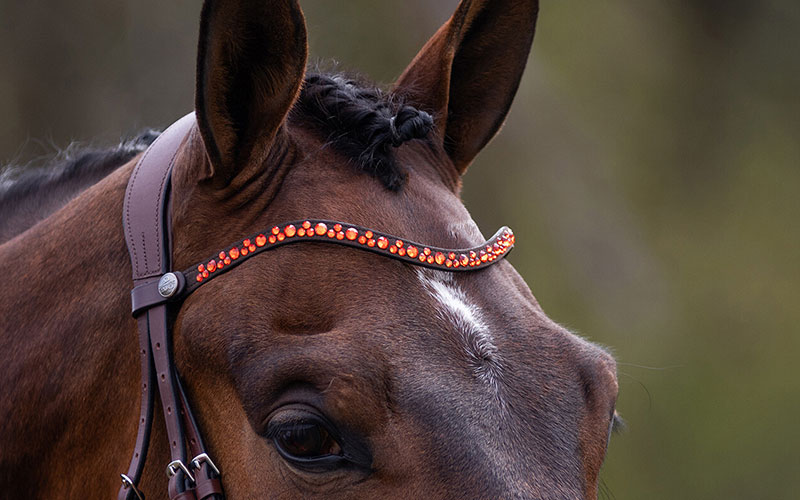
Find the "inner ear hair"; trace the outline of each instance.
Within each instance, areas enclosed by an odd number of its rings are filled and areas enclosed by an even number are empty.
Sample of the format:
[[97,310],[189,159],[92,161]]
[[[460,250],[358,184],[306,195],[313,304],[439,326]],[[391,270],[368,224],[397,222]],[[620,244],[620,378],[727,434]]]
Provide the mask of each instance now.
[[307,56],[307,46],[305,22],[297,2],[293,0],[205,0],[202,11],[198,55],[195,104],[198,124],[212,168],[215,184],[226,185],[248,165],[260,167],[288,113],[297,98],[303,80]]

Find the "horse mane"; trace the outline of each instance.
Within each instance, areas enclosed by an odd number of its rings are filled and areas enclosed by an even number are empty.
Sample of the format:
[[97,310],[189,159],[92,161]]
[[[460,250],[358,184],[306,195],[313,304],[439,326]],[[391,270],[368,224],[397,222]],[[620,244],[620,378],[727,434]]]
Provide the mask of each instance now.
[[112,148],[80,148],[73,145],[57,153],[55,157],[45,161],[42,165],[31,164],[23,166],[11,164],[0,168],[0,213],[4,214],[0,221],[0,244],[39,222],[66,204],[81,192],[99,181],[117,168],[145,150],[158,137],[158,132],[149,130]]
[[[289,118],[306,122],[327,140],[327,144],[341,153],[359,169],[379,179],[388,190],[397,191],[403,186],[406,175],[394,160],[393,149],[410,140],[426,138],[433,126],[433,118],[425,112],[404,104],[396,97],[382,91],[376,87],[339,74],[332,75],[309,72]],[[85,148],[69,147],[39,167],[7,165],[0,170],[0,243],[8,240],[42,220],[63,206],[80,193],[146,149],[160,133],[150,130],[113,148]]]
[[307,118],[316,129],[326,135],[331,146],[341,153],[363,171],[380,179],[386,188],[393,191],[399,190],[405,181],[406,175],[395,161],[393,150],[409,140],[426,138],[434,124],[432,116],[411,106],[406,105],[395,96],[384,92],[371,84],[365,84],[341,74],[329,75],[309,72],[306,77],[300,96],[292,111],[293,116],[301,115]]

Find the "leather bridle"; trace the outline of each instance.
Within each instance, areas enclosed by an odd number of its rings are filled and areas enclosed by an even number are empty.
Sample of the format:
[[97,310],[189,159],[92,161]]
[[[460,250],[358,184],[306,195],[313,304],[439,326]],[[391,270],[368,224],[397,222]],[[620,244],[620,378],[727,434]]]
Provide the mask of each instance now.
[[174,500],[220,500],[224,498],[220,471],[208,453],[193,415],[173,358],[168,315],[168,307],[179,307],[182,300],[204,283],[228,271],[254,255],[294,242],[313,241],[342,244],[377,253],[412,264],[447,271],[471,271],[490,266],[505,257],[514,246],[514,234],[504,226],[488,241],[477,247],[459,250],[431,247],[352,224],[318,219],[312,219],[283,223],[239,241],[206,260],[182,272],[172,270],[169,191],[171,171],[181,144],[196,123],[194,113],[189,113],[164,131],[144,153],[135,166],[126,189],[123,210],[124,231],[131,259],[134,287],[132,291],[132,312],[138,323],[142,397],[136,442],[128,472],[121,475],[123,484],[118,493],[118,500],[144,499],[138,487],[146,457],[153,418],[154,388],[158,388],[165,419],[171,455],[167,468],[169,499]]

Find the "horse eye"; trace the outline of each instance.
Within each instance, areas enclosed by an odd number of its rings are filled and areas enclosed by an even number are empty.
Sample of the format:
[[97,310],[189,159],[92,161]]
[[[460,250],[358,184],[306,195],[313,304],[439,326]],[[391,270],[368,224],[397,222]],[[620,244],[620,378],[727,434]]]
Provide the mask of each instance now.
[[351,430],[346,434],[342,434],[340,428],[318,410],[309,405],[293,403],[275,411],[268,417],[264,437],[271,441],[281,458],[295,468],[312,473],[324,473],[344,469],[355,470],[368,473],[371,471],[372,458],[369,448],[358,434]]
[[329,432],[320,422],[313,420],[304,420],[299,422],[294,422],[280,426],[276,431],[273,439],[282,455],[289,459],[298,459],[305,461],[341,455],[341,449],[339,445]]

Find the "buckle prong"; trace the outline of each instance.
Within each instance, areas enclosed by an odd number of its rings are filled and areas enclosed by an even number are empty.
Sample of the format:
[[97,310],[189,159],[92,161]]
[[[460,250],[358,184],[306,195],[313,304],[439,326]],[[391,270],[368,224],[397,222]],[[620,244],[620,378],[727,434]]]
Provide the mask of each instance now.
[[206,453],[201,453],[194,458],[190,463],[195,469],[200,470],[201,462],[205,462],[214,472],[218,476],[222,476],[218,468],[211,459]]
[[195,479],[189,470],[184,463],[180,460],[174,460],[167,465],[166,473],[169,478],[171,478],[177,474],[179,470],[183,472],[188,478],[192,483],[195,483]]
[[142,492],[138,489],[132,480],[125,474],[120,474],[122,481],[124,490],[130,488],[134,493],[139,500],[144,500],[144,496]]

